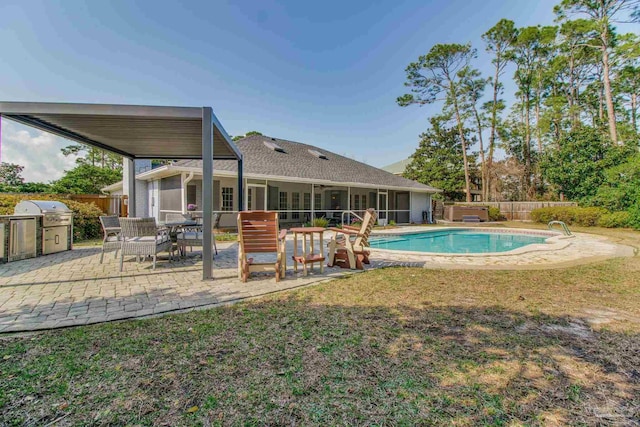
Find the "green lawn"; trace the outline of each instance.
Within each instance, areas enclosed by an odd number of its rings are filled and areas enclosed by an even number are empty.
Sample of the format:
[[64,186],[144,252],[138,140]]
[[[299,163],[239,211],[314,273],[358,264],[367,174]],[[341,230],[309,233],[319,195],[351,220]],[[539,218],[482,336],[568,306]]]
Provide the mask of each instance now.
[[[343,425],[347,424],[376,425],[633,425],[640,417],[640,257],[608,261],[575,268],[544,271],[454,271],[395,268],[373,271],[299,290],[226,307],[152,319],[90,326],[0,339],[0,425],[44,425],[60,418],[60,425]],[[594,230],[638,247],[640,232]]]

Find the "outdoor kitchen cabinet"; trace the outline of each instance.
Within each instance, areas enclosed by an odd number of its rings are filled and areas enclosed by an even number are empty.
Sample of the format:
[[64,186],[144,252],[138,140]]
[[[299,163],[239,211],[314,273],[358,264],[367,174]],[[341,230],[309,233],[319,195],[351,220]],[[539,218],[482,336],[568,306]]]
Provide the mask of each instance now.
[[37,241],[36,230],[36,218],[14,218],[9,221],[9,245],[8,260],[13,261],[36,257],[36,245]]
[[66,226],[55,226],[53,227],[47,227],[42,229],[43,237],[43,247],[42,254],[49,254],[69,250],[68,240],[69,228]]

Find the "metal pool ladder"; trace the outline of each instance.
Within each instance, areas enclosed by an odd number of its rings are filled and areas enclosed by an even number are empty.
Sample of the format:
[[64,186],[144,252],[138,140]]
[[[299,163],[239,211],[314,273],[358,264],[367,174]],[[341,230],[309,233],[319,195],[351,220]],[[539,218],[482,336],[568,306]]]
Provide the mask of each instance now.
[[549,230],[553,230],[553,226],[555,225],[559,225],[562,227],[563,233],[567,236],[571,236],[572,234],[567,225],[562,221],[553,220],[555,221],[549,221],[548,226]]

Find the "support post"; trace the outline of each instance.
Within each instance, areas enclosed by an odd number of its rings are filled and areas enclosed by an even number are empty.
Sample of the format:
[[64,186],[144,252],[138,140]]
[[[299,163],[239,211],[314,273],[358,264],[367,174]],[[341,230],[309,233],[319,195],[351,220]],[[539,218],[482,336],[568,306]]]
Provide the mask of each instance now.
[[213,210],[213,140],[212,117],[213,113],[211,107],[202,107],[202,148],[203,170],[202,196],[203,212],[203,280],[209,280],[213,279],[213,228],[212,230]]
[[134,159],[126,157],[123,157],[123,189],[125,193],[128,197],[128,217],[136,217],[136,202],[135,179],[135,166]]
[[185,177],[185,173],[183,171],[181,174],[181,213],[186,215],[187,211],[187,193]]
[[243,207],[243,200],[244,202],[243,195],[243,161],[242,156],[241,156],[237,163],[238,172],[237,176],[238,180],[237,188],[238,186],[238,210],[239,212],[244,210]]
[[311,222],[313,225],[313,222],[315,218],[315,184],[312,183],[311,186]]

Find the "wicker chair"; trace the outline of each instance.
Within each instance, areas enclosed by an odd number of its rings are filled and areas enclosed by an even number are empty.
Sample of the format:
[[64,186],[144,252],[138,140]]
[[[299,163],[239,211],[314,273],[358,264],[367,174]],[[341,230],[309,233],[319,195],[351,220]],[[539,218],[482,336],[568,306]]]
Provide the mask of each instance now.
[[169,252],[171,261],[173,254],[173,246],[170,238],[168,229],[164,228],[157,228],[155,218],[120,218],[122,244],[121,245],[120,272],[123,268],[123,260],[125,255],[135,255],[138,260],[142,257],[151,256],[153,259],[153,270],[156,266],[157,254],[164,251]]
[[[177,245],[181,255],[185,255],[187,245],[193,252],[193,246],[199,247],[203,247],[203,236],[202,225],[200,224],[195,226],[188,226],[182,227],[181,231],[177,235]],[[221,214],[215,213],[213,216],[213,229],[214,233],[213,240],[213,245],[216,256],[218,254],[215,236],[215,231],[219,226]]]
[[105,252],[115,251],[114,258],[117,258],[117,254],[120,249],[122,244],[120,235],[121,229],[118,216],[101,216],[99,217],[103,232],[104,235],[100,260],[100,264],[102,264]]
[[165,222],[168,223],[176,223],[186,221],[192,221],[192,219],[191,215],[187,214],[177,213],[167,213],[165,217]]

